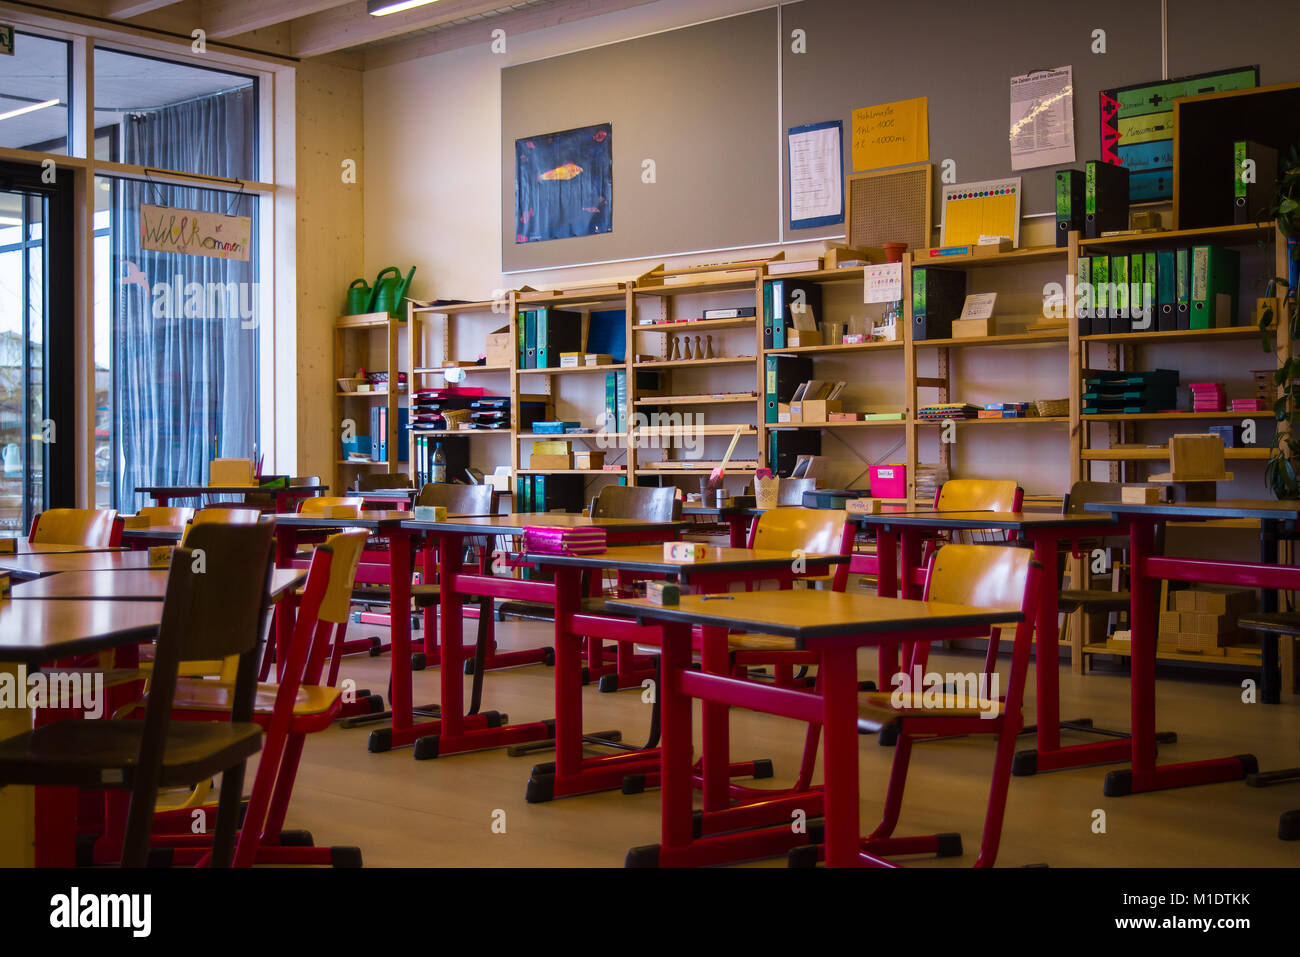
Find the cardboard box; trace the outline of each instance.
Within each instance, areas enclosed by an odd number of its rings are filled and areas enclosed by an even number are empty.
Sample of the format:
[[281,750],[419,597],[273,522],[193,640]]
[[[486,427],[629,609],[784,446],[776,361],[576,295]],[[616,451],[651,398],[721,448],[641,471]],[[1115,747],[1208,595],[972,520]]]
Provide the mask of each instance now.
[[985,319],[958,319],[952,321],[952,338],[975,338],[996,335],[996,318],[987,318]]
[[573,458],[572,453],[556,454],[539,454],[534,450],[530,457],[528,469],[533,470],[569,470],[573,468]]
[[849,421],[859,421],[861,418],[861,413],[853,412],[837,412],[828,414],[828,421],[832,422]]
[[485,350],[485,364],[489,366],[511,366],[514,360],[515,347],[512,335],[507,327],[503,327],[487,335]]
[[583,355],[578,353],[567,353],[561,355],[559,365],[562,368],[576,368],[583,366]]
[[568,454],[571,450],[570,442],[566,440],[538,440],[533,442],[532,449],[533,454],[550,455],[559,455]]
[[821,329],[798,329],[792,328],[787,330],[787,347],[792,348],[823,345],[823,339]]
[[694,562],[702,559],[708,554],[708,546],[702,542],[663,542],[663,556],[665,561],[676,562]]
[[17,539],[13,537],[0,538],[0,554],[16,554],[17,550]]
[[787,403],[778,403],[778,423],[787,423],[795,421],[792,417],[791,406]]
[[790,404],[790,422],[821,423],[827,422],[830,413],[842,411],[841,400],[806,400]]
[[590,451],[574,451],[573,456],[574,468],[579,469],[603,469],[604,463],[605,451],[601,450],[592,450]]
[[613,365],[613,360],[612,355],[604,354],[584,354],[584,362],[586,366],[598,366]]

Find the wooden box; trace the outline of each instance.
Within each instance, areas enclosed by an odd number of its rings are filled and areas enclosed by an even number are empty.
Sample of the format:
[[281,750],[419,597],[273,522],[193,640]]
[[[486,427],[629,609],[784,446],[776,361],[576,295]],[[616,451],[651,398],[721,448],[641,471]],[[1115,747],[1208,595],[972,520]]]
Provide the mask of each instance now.
[[1224,478],[1224,448],[1220,436],[1208,434],[1175,434],[1170,438],[1169,447],[1170,475],[1174,482],[1210,481]]
[[553,453],[547,453],[539,454],[535,451],[531,454],[528,469],[533,470],[569,470],[574,467],[572,453],[557,454]]
[[840,400],[806,400],[790,404],[790,422],[815,423],[824,423],[829,421],[828,417],[830,413],[842,411]]
[[485,365],[490,366],[511,366],[514,360],[516,346],[514,337],[506,326],[487,335],[485,349]]
[[573,467],[577,469],[604,469],[605,450],[589,450],[587,451],[574,451],[573,456]]
[[952,321],[952,338],[975,338],[996,335],[996,317],[981,319],[958,319]]
[[1121,502],[1128,504],[1157,504],[1163,502],[1166,497],[1166,489],[1158,486],[1134,485],[1125,485],[1121,490]]
[[787,332],[787,347],[792,348],[823,345],[823,337],[820,329],[805,329],[789,328]]

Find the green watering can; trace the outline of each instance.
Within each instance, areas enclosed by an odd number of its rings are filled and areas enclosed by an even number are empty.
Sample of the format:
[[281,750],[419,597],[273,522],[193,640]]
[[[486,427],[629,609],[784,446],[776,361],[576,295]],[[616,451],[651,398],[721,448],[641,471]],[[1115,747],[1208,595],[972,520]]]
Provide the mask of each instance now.
[[398,267],[388,267],[380,271],[372,288],[370,301],[366,312],[385,312],[394,317],[399,317],[403,302],[417,267],[413,266],[404,280]]
[[372,289],[363,277],[353,280],[347,289],[346,298],[346,315],[359,315],[367,312],[373,295]]

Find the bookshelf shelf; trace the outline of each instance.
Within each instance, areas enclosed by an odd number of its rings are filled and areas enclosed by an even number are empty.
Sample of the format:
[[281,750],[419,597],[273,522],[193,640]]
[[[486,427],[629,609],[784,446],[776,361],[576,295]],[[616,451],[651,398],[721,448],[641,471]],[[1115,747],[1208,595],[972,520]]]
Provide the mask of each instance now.
[[619,476],[627,474],[625,469],[588,469],[540,470],[525,468],[521,468],[517,470],[519,474],[532,475],[588,475]]
[[978,268],[995,266],[1022,265],[1027,263],[1061,261],[1063,266],[1068,254],[1068,247],[1059,247],[1052,245],[1020,248],[985,256],[975,256],[969,253],[956,255],[942,255],[938,248],[915,251],[912,255],[912,267],[923,266],[932,266],[950,268]]
[[1170,331],[1152,331],[1084,336],[1079,339],[1084,343],[1110,343],[1128,345],[1139,345],[1148,343],[1191,342],[1206,340],[1224,340],[1257,338],[1261,335],[1258,326],[1238,326]]
[[559,367],[537,368],[523,368],[515,370],[516,376],[535,375],[557,375],[602,373],[621,370],[626,367],[622,363],[609,365],[593,366]]
[[840,269],[824,269],[811,271],[777,274],[769,274],[764,277],[765,280],[783,280],[806,281],[825,283],[862,282],[864,277],[864,267],[857,266]]
[[[342,398],[349,397],[382,398],[388,399],[391,394],[386,391],[338,391],[335,396]],[[407,393],[398,393],[404,395]]]
[[412,305],[411,313],[418,316],[431,315],[441,315],[450,316],[466,313],[498,311],[502,307],[501,303],[490,301],[475,301],[477,302],[454,303],[424,306]]
[[[951,420],[960,426],[973,425],[1021,425],[1044,424],[1063,424],[1071,421],[1069,416],[1027,416],[1025,417],[993,418],[955,418]],[[945,420],[916,419],[916,425],[921,426],[941,426]]]
[[1151,413],[1108,414],[1086,414],[1081,416],[1081,423],[1086,424],[1093,422],[1174,422],[1209,419],[1226,419],[1235,420],[1255,418],[1273,422],[1273,414],[1271,410],[1250,411]]
[[400,324],[401,320],[391,317],[388,313],[381,312],[377,313],[369,313],[337,317],[335,324],[336,329],[380,328],[392,324]]
[[904,428],[907,424],[906,419],[894,419],[890,420],[858,421],[835,421],[816,423],[767,423],[767,430],[772,431],[779,431],[799,429],[845,429],[882,428]]
[[611,433],[607,432],[560,434],[537,433],[531,432],[521,432],[516,434],[517,439],[537,440],[541,441],[550,440],[564,440],[568,441],[580,439],[588,441],[595,441],[615,439],[623,439],[627,438],[627,433],[621,432]]
[[[1144,462],[1160,462],[1168,460],[1168,448],[1113,449],[1105,448],[1097,449],[1083,449],[1082,454],[1083,461]],[[1230,448],[1224,450],[1225,460],[1244,461],[1266,461],[1271,453],[1268,448]]]
[[634,404],[638,406],[675,405],[689,406],[700,405],[752,404],[760,400],[756,394],[750,395],[727,395],[709,396],[705,395],[649,396],[637,399]]
[[738,328],[753,328],[756,322],[756,316],[722,319],[704,319],[675,322],[661,322],[636,324],[633,328],[637,333],[656,332],[674,334],[701,331],[722,330]]
[[647,362],[637,362],[633,364],[633,368],[638,370],[653,369],[665,369],[691,367],[699,367],[754,364],[756,360],[756,356],[740,356],[708,359],[699,359]]
[[466,373],[497,373],[510,371],[511,365],[476,365],[474,366],[444,367],[431,367],[417,368],[412,371],[417,375],[444,375],[447,370],[458,369]]
[[913,348],[953,348],[1036,345],[1041,344],[1064,344],[1069,342],[1069,334],[1065,331],[1058,332],[1030,332],[1003,334],[981,337],[953,338],[913,340]]
[[896,341],[890,340],[883,340],[846,345],[842,344],[828,344],[809,346],[782,348],[764,348],[764,355],[779,354],[823,354],[850,353],[877,350],[903,349],[904,343],[901,339]]
[[[652,467],[638,467],[635,471],[636,475],[659,476],[708,476],[712,473],[712,468],[686,469],[671,468],[667,469],[659,469]],[[752,476],[757,471],[753,468],[736,468],[729,466],[726,471],[727,476],[738,475]]]
[[663,297],[746,290],[753,291],[757,283],[757,277],[752,274],[746,277],[738,277],[734,279],[704,280],[693,282],[669,283],[661,285],[648,285],[636,284],[633,289],[634,295],[641,295]]
[[1138,245],[1191,245],[1202,241],[1225,243],[1253,243],[1276,234],[1275,223],[1270,222],[1143,233],[1093,239],[1080,239],[1078,244],[1081,252],[1112,247],[1122,247]]

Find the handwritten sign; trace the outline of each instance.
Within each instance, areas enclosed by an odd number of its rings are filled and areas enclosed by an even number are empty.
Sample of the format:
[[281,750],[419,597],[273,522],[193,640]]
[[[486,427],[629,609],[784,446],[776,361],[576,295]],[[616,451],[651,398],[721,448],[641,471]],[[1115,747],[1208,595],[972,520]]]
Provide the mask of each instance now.
[[147,205],[141,205],[139,222],[141,246],[144,250],[185,254],[232,260],[249,261],[250,255],[251,218],[232,216],[200,211]]
[[912,99],[854,110],[852,118],[852,155],[854,171],[859,171],[929,161],[928,124],[928,97]]

